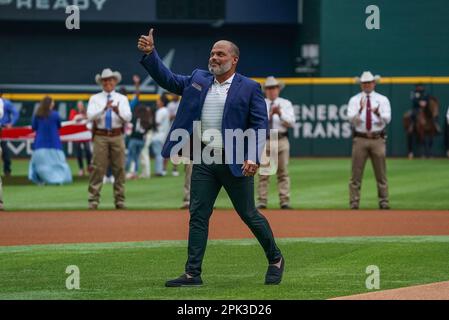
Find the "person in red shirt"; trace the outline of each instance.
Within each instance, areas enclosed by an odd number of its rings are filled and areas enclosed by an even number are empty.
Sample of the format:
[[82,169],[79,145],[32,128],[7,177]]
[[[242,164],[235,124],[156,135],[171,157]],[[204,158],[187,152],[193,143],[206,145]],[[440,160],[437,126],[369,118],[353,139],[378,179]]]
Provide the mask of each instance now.
[[[83,152],[86,160],[86,166],[89,171],[92,157],[91,146],[89,141],[83,141],[81,142],[74,142],[73,144],[75,151],[78,163],[79,169],[79,176],[85,176],[87,173],[83,161]],[[69,120],[71,121],[80,122],[87,121],[86,109],[82,101],[78,101],[76,109],[72,109],[69,114]]]

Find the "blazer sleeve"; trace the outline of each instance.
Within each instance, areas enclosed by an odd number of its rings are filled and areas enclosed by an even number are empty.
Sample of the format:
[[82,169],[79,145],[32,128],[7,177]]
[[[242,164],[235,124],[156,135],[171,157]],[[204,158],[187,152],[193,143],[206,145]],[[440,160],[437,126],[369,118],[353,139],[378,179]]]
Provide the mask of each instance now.
[[[256,133],[256,145],[257,149],[252,152],[249,149],[247,160],[251,160],[259,164],[264,147],[266,143],[266,138],[269,134],[268,116],[266,103],[264,98],[262,92],[260,84],[256,83],[254,86],[251,97],[249,111],[250,111],[249,120],[249,128],[253,129]],[[260,134],[260,130],[265,130],[265,134]],[[256,154],[256,159],[250,156]],[[254,146],[250,146],[249,145],[250,149]]]
[[182,95],[184,88],[189,85],[190,80],[190,76],[177,75],[172,72],[164,65],[157,52],[155,48],[152,53],[148,55],[143,56],[140,62],[157,84],[169,91],[178,95]]

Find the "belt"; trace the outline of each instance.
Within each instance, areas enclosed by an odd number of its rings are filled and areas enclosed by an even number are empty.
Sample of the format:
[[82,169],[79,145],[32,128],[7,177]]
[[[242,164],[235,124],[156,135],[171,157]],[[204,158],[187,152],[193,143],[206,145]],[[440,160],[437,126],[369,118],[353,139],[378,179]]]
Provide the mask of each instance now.
[[[278,132],[278,139],[284,138],[288,138],[289,136],[288,132]],[[268,140],[270,139],[270,135],[269,134],[267,138]]]
[[118,136],[122,134],[123,132],[122,128],[115,128],[110,130],[104,129],[96,129],[93,131],[93,135],[105,136],[109,136],[113,137],[114,136]]
[[370,132],[364,133],[358,132],[354,132],[354,137],[360,137],[368,139],[376,139],[385,138],[385,133],[384,131],[381,131],[377,132]]

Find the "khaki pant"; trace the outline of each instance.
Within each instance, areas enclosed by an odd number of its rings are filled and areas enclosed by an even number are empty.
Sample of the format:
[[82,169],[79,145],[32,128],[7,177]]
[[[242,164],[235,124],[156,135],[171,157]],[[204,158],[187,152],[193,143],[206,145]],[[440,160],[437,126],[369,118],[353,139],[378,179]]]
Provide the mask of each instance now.
[[359,206],[360,198],[360,192],[365,164],[368,157],[371,159],[377,183],[379,202],[380,205],[388,205],[388,184],[386,174],[386,142],[384,138],[374,139],[370,139],[359,137],[355,137],[353,140],[352,153],[352,175],[349,186],[350,194],[350,205],[357,207]]
[[189,205],[190,203],[190,195],[191,177],[192,173],[193,163],[189,163],[191,164],[185,164],[185,171],[184,190],[184,197],[183,201],[184,205]]
[[125,182],[125,146],[124,139],[122,135],[112,137],[96,135],[93,140],[93,152],[92,167],[93,169],[89,179],[89,189],[88,187],[89,196],[88,200],[90,204],[94,204],[98,205],[100,200],[100,194],[103,183],[103,178],[106,173],[108,166],[110,165],[115,181],[113,187],[114,191],[115,205],[124,205],[125,199],[125,190],[124,186]]
[[[267,153],[277,152],[278,158],[278,165],[276,173],[277,177],[279,196],[281,206],[285,205],[289,205],[290,199],[290,178],[288,174],[288,166],[290,150],[290,146],[289,141],[287,137],[283,137],[278,140],[277,150],[270,150],[270,144],[268,140],[266,146]],[[268,188],[270,175],[263,175],[259,174],[258,193],[258,204],[267,206],[268,199]]]

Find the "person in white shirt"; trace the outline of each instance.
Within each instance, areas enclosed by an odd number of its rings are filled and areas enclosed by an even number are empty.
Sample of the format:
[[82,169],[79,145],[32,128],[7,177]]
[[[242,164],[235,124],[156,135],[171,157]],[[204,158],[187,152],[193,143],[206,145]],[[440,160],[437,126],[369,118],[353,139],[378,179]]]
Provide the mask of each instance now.
[[[288,138],[288,129],[294,125],[296,119],[295,118],[293,107],[290,101],[279,96],[284,84],[271,76],[265,80],[264,86],[266,99],[265,98],[269,120],[270,130],[277,130],[278,140],[276,150],[270,150],[270,143],[266,143],[267,149],[267,153],[275,153],[277,156],[277,167],[276,172],[277,176],[280,205],[281,209],[291,209],[290,204],[290,178],[288,172],[288,165],[290,153],[290,146]],[[258,194],[258,209],[264,209],[267,207],[268,197],[268,187],[270,175],[262,172],[259,173]]]
[[177,111],[180,103],[180,98],[178,95],[172,94],[171,95],[171,99],[169,103],[168,101],[167,108],[167,109],[169,113],[170,120],[170,124],[172,124],[176,116]]
[[[0,175],[0,211],[3,211],[4,209],[3,197],[2,180]],[[2,118],[4,113],[4,104],[2,99],[0,97],[0,118]],[[0,148],[0,157],[2,150],[0,146]]]
[[358,80],[361,85],[361,92],[350,99],[348,107],[348,119],[352,123],[353,127],[352,164],[352,176],[349,183],[350,195],[350,209],[358,209],[360,201],[360,192],[364,168],[368,158],[370,158],[372,163],[376,179],[379,199],[379,208],[383,210],[390,210],[388,195],[388,183],[386,173],[386,136],[385,132],[386,126],[391,122],[391,106],[388,98],[376,92],[375,91],[376,83],[381,77],[375,76],[370,72],[366,70]]
[[166,172],[164,166],[164,160],[161,153],[163,145],[170,129],[170,119],[169,112],[166,106],[168,102],[167,96],[163,94],[156,102],[157,109],[155,115],[155,120],[156,128],[153,135],[152,140],[151,146],[155,156],[155,176],[165,176]]
[[128,99],[127,97],[115,91],[116,86],[121,80],[121,74],[110,69],[104,69],[101,74],[97,74],[96,79],[97,84],[102,85],[103,91],[92,96],[89,100],[87,111],[88,120],[92,122],[93,148],[92,171],[89,180],[89,209],[94,210],[98,208],[103,181],[103,178],[109,165],[110,166],[114,177],[114,191],[115,205],[116,209],[125,209],[125,160],[124,125],[132,119],[132,115]]
[[[169,94],[169,100],[170,100],[167,105],[167,109],[169,114],[170,124],[170,128],[173,123],[179,106],[180,100],[180,96],[179,96],[175,94]],[[179,176],[178,167],[179,166],[173,163],[172,166],[172,175],[175,176]],[[167,167],[168,159],[164,159],[164,165],[165,169]]]
[[[188,209],[190,205],[190,191],[191,179],[193,164],[191,163],[186,163],[184,166],[185,171],[184,178],[184,186],[183,190],[184,194],[183,199],[183,204],[179,209]],[[170,120],[170,126],[172,125],[177,113],[180,102],[180,96],[171,93],[172,98],[170,102],[166,105],[169,112]],[[172,176],[178,176],[179,174],[177,169],[177,165],[173,163]]]

